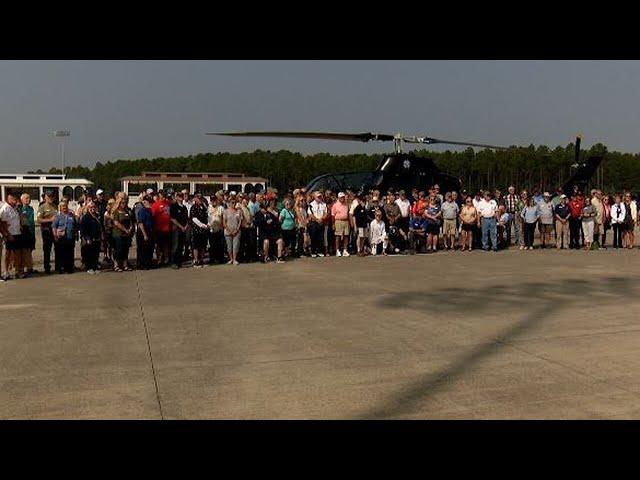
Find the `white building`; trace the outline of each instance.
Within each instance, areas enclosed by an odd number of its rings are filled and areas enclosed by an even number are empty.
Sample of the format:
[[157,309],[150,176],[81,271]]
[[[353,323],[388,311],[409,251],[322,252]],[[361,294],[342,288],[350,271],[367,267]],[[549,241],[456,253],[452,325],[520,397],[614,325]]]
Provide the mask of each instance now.
[[19,195],[23,193],[28,193],[31,198],[31,203],[36,211],[45,191],[52,191],[57,198],[67,197],[70,201],[70,206],[75,208],[76,202],[85,189],[93,185],[93,183],[85,179],[68,179],[65,174],[8,174],[0,173],[0,200],[4,201],[7,194],[12,193]]

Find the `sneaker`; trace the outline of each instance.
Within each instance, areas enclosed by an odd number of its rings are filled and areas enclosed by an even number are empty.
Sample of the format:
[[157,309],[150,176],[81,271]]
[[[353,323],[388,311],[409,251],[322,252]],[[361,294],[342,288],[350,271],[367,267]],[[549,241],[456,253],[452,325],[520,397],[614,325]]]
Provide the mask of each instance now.
[[285,260],[281,257],[277,259],[276,262],[276,263],[280,264],[285,263]]
[[394,252],[396,253],[396,254],[400,252],[399,248],[395,248]]
[[234,263],[230,260],[225,264],[230,265]]
[[341,251],[339,250],[337,250],[336,255],[337,257],[341,257],[342,255]]
[[319,257],[323,257],[326,256],[322,253],[318,253],[317,256]]
[[344,250],[343,255],[345,257],[349,257],[350,255],[348,251]]
[[317,256],[318,255],[314,253],[309,256],[312,258],[316,258]]
[[234,260],[233,263],[233,265],[239,265],[239,262]]
[[90,270],[87,270],[87,273],[91,275],[95,275],[96,272],[92,269],[88,269]]
[[520,246],[519,248],[520,250],[524,250],[526,248],[524,246]]

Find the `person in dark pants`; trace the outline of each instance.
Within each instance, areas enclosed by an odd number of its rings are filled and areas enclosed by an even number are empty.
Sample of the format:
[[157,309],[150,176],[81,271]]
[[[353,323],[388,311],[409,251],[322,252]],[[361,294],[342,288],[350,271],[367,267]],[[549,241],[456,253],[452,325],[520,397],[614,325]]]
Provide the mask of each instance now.
[[55,245],[56,267],[57,272],[61,274],[64,273],[70,274],[74,272],[74,252],[77,227],[77,223],[75,215],[69,210],[67,201],[62,201],[59,206],[59,212],[55,217],[52,223],[52,228]]
[[50,192],[46,192],[44,198],[44,203],[38,208],[37,221],[41,228],[41,234],[43,246],[44,266],[44,270],[46,274],[51,274],[51,253],[54,242],[54,238],[51,225],[57,213],[57,210],[53,203],[53,194]]
[[321,192],[315,192],[314,199],[309,205],[308,209],[309,217],[308,227],[311,240],[311,257],[323,257],[324,230],[327,219],[329,216],[328,206],[323,200]]
[[108,203],[105,197],[104,190],[99,188],[96,192],[96,200],[95,200],[97,216],[101,224],[102,228],[101,250],[103,253],[103,257],[106,261],[107,258],[108,248],[106,240],[106,231],[104,223],[105,219],[105,214],[108,207]]
[[256,229],[253,223],[253,215],[248,206],[248,196],[244,194],[239,195],[240,201],[236,207],[242,211],[243,217],[241,229],[239,261],[243,263],[255,262],[257,256],[256,233]]
[[177,269],[181,267],[184,260],[184,255],[187,229],[189,229],[189,212],[187,208],[183,203],[184,196],[181,192],[177,192],[175,197],[175,201],[171,204],[170,209],[172,236],[172,249],[171,256],[172,268]]
[[209,244],[209,264],[220,264],[224,263],[224,257],[225,243],[222,225],[222,217],[224,209],[220,201],[217,196],[211,196],[209,205],[207,209],[209,232],[208,236]]
[[624,224],[626,215],[631,214],[625,210],[626,208],[620,195],[615,195],[615,202],[611,209],[611,224],[613,231],[613,248],[623,248],[623,242],[622,242],[624,231]]
[[116,200],[114,212],[112,212],[113,226],[113,236],[115,244],[116,256],[114,264],[114,271],[119,272],[132,270],[128,263],[128,258],[134,226],[132,220],[132,214],[127,207],[125,199],[121,197]]
[[581,222],[582,210],[584,205],[578,195],[575,191],[569,204],[570,214],[569,222],[570,232],[570,249],[580,249],[581,228],[582,228]]
[[142,204],[142,208],[137,209],[136,216],[137,230],[136,235],[137,257],[137,269],[142,270],[147,270],[152,268],[154,246],[153,235],[153,218],[151,210],[152,197],[148,196],[144,196]]
[[102,226],[98,217],[97,206],[92,202],[86,206],[86,212],[80,221],[81,253],[86,272],[90,274],[94,274],[99,272],[99,257],[101,249],[102,235]]

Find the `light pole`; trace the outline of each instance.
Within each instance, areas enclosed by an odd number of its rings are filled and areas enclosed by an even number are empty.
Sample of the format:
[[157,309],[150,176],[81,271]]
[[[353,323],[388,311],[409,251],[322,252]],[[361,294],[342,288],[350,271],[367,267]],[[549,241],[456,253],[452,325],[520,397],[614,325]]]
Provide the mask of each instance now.
[[62,174],[64,174],[65,166],[65,152],[64,137],[70,137],[71,133],[70,130],[61,130],[57,131],[53,131],[54,137],[58,137],[62,139],[60,141],[61,145],[62,168]]

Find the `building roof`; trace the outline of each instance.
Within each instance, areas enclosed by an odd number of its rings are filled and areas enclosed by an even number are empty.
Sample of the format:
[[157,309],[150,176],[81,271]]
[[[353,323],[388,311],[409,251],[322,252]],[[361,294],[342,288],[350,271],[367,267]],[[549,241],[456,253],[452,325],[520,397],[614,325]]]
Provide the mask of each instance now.
[[0,184],[7,185],[33,185],[37,186],[44,185],[92,185],[93,183],[89,180],[78,178],[67,178],[65,174],[53,174],[9,173],[0,173]]
[[186,183],[192,182],[203,183],[229,183],[233,182],[250,183],[266,183],[267,179],[260,177],[255,177],[247,176],[242,173],[224,172],[144,172],[141,175],[121,177],[121,181],[125,181],[137,183],[152,182],[163,181],[161,182]]

